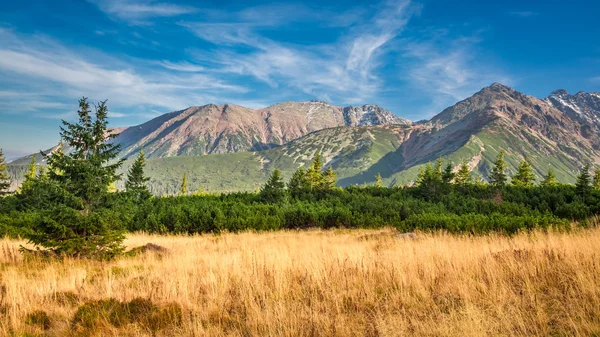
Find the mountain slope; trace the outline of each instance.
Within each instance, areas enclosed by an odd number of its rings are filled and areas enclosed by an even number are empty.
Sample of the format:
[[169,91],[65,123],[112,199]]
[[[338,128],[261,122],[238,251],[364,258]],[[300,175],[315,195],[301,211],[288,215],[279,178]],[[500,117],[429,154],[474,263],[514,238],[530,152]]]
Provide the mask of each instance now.
[[[246,152],[219,154],[203,156],[184,156],[148,159],[146,173],[151,179],[149,184],[153,193],[159,195],[164,193],[171,194],[176,193],[184,173],[188,174],[188,184],[191,191],[202,189],[208,191],[250,191],[260,188],[274,169],[282,169],[283,177],[287,180],[295,170],[304,165],[309,165],[317,152],[321,152],[326,166],[332,165],[340,178],[348,177],[367,169],[380,160],[384,155],[397,149],[411,130],[410,126],[400,125],[385,125],[383,126],[339,127],[316,131],[279,147],[259,152]],[[122,172],[126,171],[134,158],[128,160],[122,168]]]
[[586,122],[556,108],[548,102],[518,92],[511,88],[495,83],[472,96],[443,111],[426,123],[415,126],[411,137],[395,152],[384,157],[381,162],[362,174],[343,180],[345,184],[361,181],[377,172],[381,172],[386,182],[407,183],[416,178],[419,167],[440,157],[454,162],[457,167],[462,160],[469,161],[472,168],[480,175],[486,178],[496,156],[501,149],[506,150],[509,172],[514,172],[519,162],[525,158],[532,162],[538,177],[546,173],[551,166],[562,182],[572,182],[584,162],[600,162],[597,151],[600,134],[592,128]]
[[[531,161],[538,179],[551,167],[561,182],[573,182],[584,162],[600,163],[600,94],[581,92],[571,96],[564,91],[553,92],[548,98],[540,99],[523,94],[511,88],[495,83],[436,115],[431,120],[413,124],[375,106],[340,108],[320,102],[282,103],[265,109],[255,110],[230,105],[195,107],[165,115],[139,126],[126,129],[115,139],[124,146],[124,156],[133,155],[141,148],[150,156],[147,166],[154,194],[175,193],[184,173],[188,174],[191,190],[202,188],[212,191],[253,190],[261,186],[275,168],[281,169],[286,179],[299,167],[308,164],[317,152],[323,153],[326,166],[331,166],[338,172],[340,186],[373,182],[379,172],[387,185],[408,184],[415,180],[420,168],[440,157],[458,167],[461,161],[467,161],[477,175],[486,178],[497,154],[504,148],[510,173],[515,172],[519,162],[525,158]],[[24,158],[9,165],[15,175],[23,173],[30,159]],[[132,162],[130,158],[123,170]]]
[[257,151],[275,147],[315,131],[338,126],[365,126],[391,124],[412,124],[411,122],[396,116],[390,112],[374,105],[366,105],[359,107],[338,107],[322,102],[315,101],[311,102],[287,102],[256,110],[234,105],[210,105],[194,107],[160,116],[144,124],[124,129],[114,141],[122,145],[122,156],[127,157],[143,149],[148,157],[188,156],[249,151]]

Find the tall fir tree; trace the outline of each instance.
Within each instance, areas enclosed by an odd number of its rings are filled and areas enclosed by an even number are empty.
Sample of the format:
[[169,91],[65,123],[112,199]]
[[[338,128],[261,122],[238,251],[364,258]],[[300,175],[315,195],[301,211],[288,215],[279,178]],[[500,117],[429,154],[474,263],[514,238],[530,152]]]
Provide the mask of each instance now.
[[[111,258],[123,250],[124,229],[121,225],[107,209],[109,200],[109,186],[119,178],[116,170],[123,164],[122,160],[114,161],[120,150],[120,146],[106,141],[115,136],[108,133],[108,110],[104,101],[95,106],[95,120],[91,113],[89,104],[84,96],[79,102],[78,123],[62,121],[63,125],[60,129],[61,140],[71,149],[67,154],[61,150],[45,156],[49,168],[45,177],[36,181],[35,187],[22,193],[33,195],[31,199],[44,206],[44,216],[33,225],[32,232],[28,234],[29,240],[36,246],[42,246],[55,253],[76,256],[100,258]],[[46,201],[42,200],[47,194]]]
[[306,171],[301,167],[297,170],[296,170],[290,179],[288,183],[288,190],[292,192],[298,191],[307,187],[308,183],[308,180],[306,176]]
[[589,172],[590,168],[590,164],[585,164],[582,169],[578,177],[577,176],[576,188],[577,194],[584,198],[590,193],[592,188],[590,184],[591,182],[591,177]]
[[327,169],[323,174],[323,189],[328,190],[332,190],[336,188],[337,184],[337,175],[333,169],[330,165]]
[[541,183],[539,184],[542,186],[554,186],[558,185],[558,182],[556,176],[553,171],[552,168],[549,168]]
[[180,186],[179,193],[180,196],[184,196],[188,194],[188,190],[187,175],[187,171],[183,176],[182,182]]
[[125,184],[126,191],[130,193],[136,200],[148,199],[151,195],[148,189],[147,182],[151,179],[145,176],[144,172],[145,164],[145,156],[143,152],[144,151],[140,151],[134,162],[128,171],[127,180]]
[[266,184],[260,189],[259,195],[263,201],[272,203],[276,203],[281,202],[285,200],[285,184],[281,176],[281,172],[279,169],[275,169]]
[[442,182],[445,184],[451,184],[453,181],[456,175],[455,171],[454,173],[454,168],[452,162],[449,162],[442,173]]
[[380,188],[384,187],[383,186],[383,182],[382,177],[380,173],[378,173],[375,178],[375,187]]
[[443,170],[443,161],[440,155],[436,161],[434,168],[434,173],[436,176],[440,181],[442,180]]
[[518,167],[517,172],[512,178],[512,184],[516,186],[525,187],[529,187],[534,185],[535,179],[535,175],[531,163],[526,159],[520,163]]
[[0,197],[9,194],[9,190],[11,183],[11,179],[7,171],[7,165],[6,160],[3,154],[2,149],[0,149]]
[[600,168],[596,168],[594,172],[593,181],[593,188],[596,190],[600,190]]
[[507,166],[504,160],[505,152],[504,150],[501,150],[498,155],[494,163],[494,165],[490,173],[490,183],[497,187],[501,187],[505,185],[507,180],[506,172]]
[[465,185],[470,184],[472,180],[470,167],[466,161],[463,161],[460,166],[458,172],[457,170],[456,175],[454,179],[455,184],[460,185]]
[[323,184],[323,176],[322,169],[323,165],[321,153],[317,152],[314,158],[310,167],[306,172],[306,177],[312,189],[316,189],[320,188]]

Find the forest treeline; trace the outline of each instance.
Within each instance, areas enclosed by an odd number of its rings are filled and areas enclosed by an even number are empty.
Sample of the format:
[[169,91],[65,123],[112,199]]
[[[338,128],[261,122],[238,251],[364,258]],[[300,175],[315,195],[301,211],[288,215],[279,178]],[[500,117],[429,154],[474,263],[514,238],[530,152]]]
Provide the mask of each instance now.
[[106,258],[121,253],[125,231],[143,231],[153,233],[215,233],[227,231],[323,228],[373,228],[393,225],[401,231],[426,230],[444,230],[455,233],[483,233],[494,231],[511,234],[523,230],[552,227],[569,228],[575,222],[585,226],[600,212],[600,170],[591,175],[589,165],[583,166],[576,185],[560,184],[550,169],[544,177],[535,177],[530,163],[525,158],[512,178],[508,176],[503,150],[498,156],[489,174],[489,183],[476,178],[467,163],[444,163],[441,159],[423,167],[414,186],[383,187],[379,174],[372,186],[351,186],[340,188],[336,186],[336,174],[330,165],[325,170],[320,153],[316,155],[309,168],[299,168],[288,181],[283,181],[280,170],[275,170],[259,192],[251,193],[208,194],[202,191],[191,193],[187,186],[187,176],[182,177],[179,196],[153,197],[146,186],[148,179],[144,174],[145,158],[142,151],[128,171],[124,192],[112,188],[119,177],[116,172],[123,162],[115,159],[119,151],[119,146],[106,142],[107,109],[103,101],[96,107],[95,119],[85,98],[80,101],[79,121],[74,124],[63,122],[61,136],[63,143],[71,149],[69,154],[60,149],[51,155],[46,155],[47,165],[39,168],[33,160],[23,183],[15,193],[8,193],[9,180],[0,151],[0,235],[25,237],[36,246],[60,254]]

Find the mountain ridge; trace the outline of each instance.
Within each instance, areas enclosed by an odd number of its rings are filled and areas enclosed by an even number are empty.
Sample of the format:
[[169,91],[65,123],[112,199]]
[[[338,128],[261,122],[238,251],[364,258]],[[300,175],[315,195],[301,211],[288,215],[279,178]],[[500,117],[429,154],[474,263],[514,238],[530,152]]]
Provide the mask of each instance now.
[[[420,167],[441,157],[457,166],[462,161],[467,161],[477,175],[486,178],[495,157],[501,149],[507,151],[508,172],[514,172],[519,162],[525,158],[533,163],[536,174],[541,177],[551,166],[561,181],[572,182],[584,162],[600,163],[597,151],[600,147],[600,94],[580,92],[572,96],[564,90],[556,90],[545,98],[536,98],[499,83],[494,83],[448,108],[426,121],[415,123],[403,119],[376,105],[367,104],[357,107],[338,107],[321,101],[301,102],[284,102],[260,109],[250,109],[231,104],[198,106],[165,114],[140,125],[123,130],[115,140],[124,146],[123,157],[130,157],[142,149],[150,156],[149,167],[154,182],[170,192],[183,169],[189,171],[188,180],[202,182],[204,189],[229,191],[254,189],[276,168],[282,169],[285,177],[289,177],[294,170],[307,164],[316,152],[322,152],[326,166],[331,166],[338,171],[341,185],[370,183],[379,172],[387,185],[408,184],[414,181]],[[212,183],[193,173],[210,177],[214,180],[227,179],[220,174],[227,165],[229,174],[236,175],[228,182]],[[199,140],[205,143],[194,148]]]

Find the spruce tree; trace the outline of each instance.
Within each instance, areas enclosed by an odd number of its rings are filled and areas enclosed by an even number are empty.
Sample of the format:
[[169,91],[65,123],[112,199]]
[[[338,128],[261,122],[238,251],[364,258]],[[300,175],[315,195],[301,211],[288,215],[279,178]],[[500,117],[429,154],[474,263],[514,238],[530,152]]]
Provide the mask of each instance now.
[[383,186],[383,183],[382,178],[380,174],[379,172],[375,178],[375,187],[380,188],[384,187]]
[[490,173],[490,183],[497,187],[501,187],[505,185],[507,179],[505,171],[507,166],[504,160],[505,152],[504,150],[501,150],[498,155],[495,162],[493,167]]
[[532,166],[527,159],[520,163],[518,167],[517,172],[512,178],[512,184],[516,186],[524,187],[528,187],[533,186],[535,179],[535,175]]
[[288,183],[288,190],[293,191],[298,191],[306,187],[308,183],[307,182],[306,171],[301,167],[297,170],[296,170],[290,179]]
[[552,168],[549,168],[547,173],[542,181],[540,185],[543,186],[554,186],[558,184],[557,178],[553,172]]
[[37,176],[37,164],[36,157],[37,156],[33,155],[30,162],[27,173],[25,175],[25,181],[35,179]]
[[458,170],[454,179],[455,184],[460,185],[465,185],[471,183],[472,180],[470,167],[466,161],[463,161],[460,166]]
[[443,161],[440,155],[437,160],[434,169],[434,174],[435,174],[437,179],[442,180],[443,170]]
[[442,184],[442,177],[438,174],[437,165],[435,169],[430,163],[428,163],[425,167],[420,180],[419,187],[423,196],[429,199],[439,197]]
[[145,156],[143,152],[144,151],[140,151],[136,159],[128,171],[127,180],[125,184],[126,191],[132,195],[135,200],[139,200],[148,199],[151,195],[146,185],[150,178],[146,177],[144,173],[145,163]]
[[449,162],[446,166],[442,174],[442,182],[445,184],[451,184],[454,179],[456,175],[457,174],[453,172],[453,166],[452,162]]
[[285,185],[282,179],[280,169],[274,170],[266,184],[260,189],[259,195],[262,200],[266,202],[273,203],[277,203],[285,200]]
[[578,177],[577,176],[576,188],[577,194],[584,198],[590,193],[591,189],[590,183],[591,181],[590,173],[589,172],[590,166],[589,164],[585,164],[582,169]]
[[184,196],[187,195],[188,191],[187,176],[187,172],[185,172],[183,177],[182,182],[180,186],[179,193],[180,196]]
[[322,165],[323,167],[322,158],[320,152],[317,152],[311,166],[309,168],[306,173],[306,177],[312,189],[316,189],[320,188],[323,184],[323,180]]
[[11,183],[11,180],[9,174],[8,176],[7,168],[7,164],[3,154],[2,149],[0,149],[0,197],[8,194]]
[[44,206],[43,214],[34,225],[28,239],[36,246],[41,246],[58,254],[74,256],[102,258],[110,258],[121,252],[124,230],[120,223],[109,209],[109,186],[119,178],[117,170],[122,164],[122,160],[114,161],[120,150],[119,146],[106,141],[115,137],[107,133],[107,117],[108,111],[104,100],[95,107],[95,120],[91,114],[90,107],[85,97],[79,101],[78,122],[73,124],[63,120],[60,135],[62,140],[71,150],[67,153],[60,150],[45,156],[49,168],[45,177],[37,180],[35,186],[28,191],[33,200]]
[[337,185],[337,175],[334,171],[330,165],[327,170],[323,173],[323,189],[328,190],[333,190]]
[[600,190],[600,169],[598,168],[596,168],[594,172],[593,181],[593,188],[596,190]]

